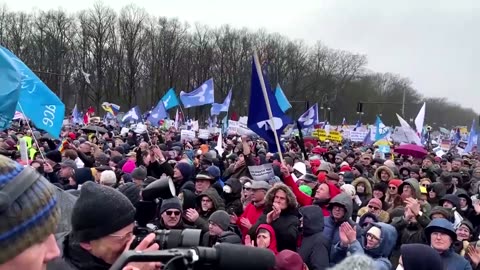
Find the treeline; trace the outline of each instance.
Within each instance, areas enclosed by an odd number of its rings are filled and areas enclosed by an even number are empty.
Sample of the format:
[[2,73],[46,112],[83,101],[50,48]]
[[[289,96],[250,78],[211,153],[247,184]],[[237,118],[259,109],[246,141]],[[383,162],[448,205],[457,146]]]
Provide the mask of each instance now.
[[[294,107],[288,113],[296,119],[306,108],[307,104],[312,105],[317,102],[321,105],[320,118],[328,117],[331,123],[340,123],[344,116],[351,125],[361,116],[364,123],[373,123],[376,114],[381,114],[385,124],[398,124],[394,113],[401,113],[401,103],[405,92],[405,119],[414,118],[424,100],[427,102],[427,122],[437,126],[469,125],[476,113],[471,109],[466,109],[443,98],[425,98],[413,87],[408,79],[395,74],[370,72],[366,69],[367,56],[325,47],[320,41],[311,47],[301,41],[291,40],[278,34],[267,33],[263,30],[252,32],[245,29],[234,29],[227,25],[214,29],[203,25],[189,25],[178,20],[152,16],[143,9],[134,5],[125,6],[118,14],[111,8],[101,3],[96,3],[92,8],[73,14],[63,10],[24,12],[11,12],[6,5],[0,8],[0,43],[15,53],[54,91],[59,95],[69,110],[77,103],[82,110],[93,104],[98,109],[103,101],[118,103],[124,111],[137,104],[143,109],[150,109],[170,87],[174,87],[178,94],[181,90],[190,91],[212,76],[215,83],[215,100],[221,103],[229,91],[233,87],[233,101],[230,111],[246,116],[248,108],[252,52],[256,48],[262,62],[267,64],[272,87],[279,83]],[[186,110],[188,116],[203,119],[209,114],[209,106]],[[363,116],[356,113],[358,101],[364,101]],[[83,72],[90,74],[90,85],[86,81]],[[382,101],[389,104],[376,104]]]

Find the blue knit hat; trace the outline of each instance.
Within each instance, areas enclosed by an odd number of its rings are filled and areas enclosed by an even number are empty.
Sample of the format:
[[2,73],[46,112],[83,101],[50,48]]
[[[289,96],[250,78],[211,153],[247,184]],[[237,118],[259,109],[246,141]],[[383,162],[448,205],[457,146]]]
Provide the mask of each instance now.
[[[30,167],[24,167],[18,163],[4,156],[0,155],[0,245],[2,249],[0,253],[0,265],[12,259],[33,245],[43,242],[48,236],[54,233],[59,220],[59,211],[55,189],[45,178],[36,172],[36,170]],[[14,195],[16,191],[19,192],[18,197]]]

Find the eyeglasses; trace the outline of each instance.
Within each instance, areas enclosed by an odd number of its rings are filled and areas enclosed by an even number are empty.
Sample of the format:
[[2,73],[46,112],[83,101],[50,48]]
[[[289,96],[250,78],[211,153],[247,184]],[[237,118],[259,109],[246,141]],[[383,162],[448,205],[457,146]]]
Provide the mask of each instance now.
[[180,211],[167,210],[166,213],[168,216],[171,216],[172,214],[176,216],[179,216],[181,214]]
[[129,239],[133,236],[133,231],[131,231],[124,235],[112,234],[110,234],[108,235],[116,238],[121,241]]
[[388,188],[392,190],[396,190],[398,188],[395,186],[389,186]]
[[370,205],[368,205],[368,208],[372,209],[376,211],[378,211],[380,208]]
[[374,235],[370,233],[368,233],[366,234],[367,238],[370,238],[378,241],[381,240]]

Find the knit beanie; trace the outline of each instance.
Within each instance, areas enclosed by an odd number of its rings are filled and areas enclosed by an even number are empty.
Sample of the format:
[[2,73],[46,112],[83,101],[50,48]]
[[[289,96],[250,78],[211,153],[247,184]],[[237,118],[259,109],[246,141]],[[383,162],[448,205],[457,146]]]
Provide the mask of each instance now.
[[91,182],[87,182],[81,187],[80,195],[73,208],[72,215],[72,232],[77,241],[84,242],[99,239],[117,231],[129,225],[134,223],[135,209],[129,199],[118,190]]
[[222,210],[218,210],[211,214],[211,215],[208,220],[213,223],[217,225],[224,231],[228,230],[230,223],[230,217],[228,213],[226,211]]
[[312,194],[312,190],[309,186],[305,185],[301,185],[300,187],[299,185],[299,190],[303,192],[305,194],[311,196]]
[[162,214],[169,209],[176,209],[180,211],[181,212],[183,212],[182,205],[180,199],[176,197],[174,197],[172,198],[163,200],[160,209],[160,215]]
[[176,169],[178,169],[183,177],[184,180],[190,180],[192,176],[193,172],[193,167],[189,164],[185,162],[178,162],[175,166]]
[[121,185],[118,189],[119,191],[128,198],[133,205],[134,205],[139,201],[141,200],[140,192],[141,192],[140,188],[135,184],[131,182]]
[[[36,172],[36,170],[30,167],[24,167],[18,163],[4,156],[0,155],[0,244],[1,248],[0,257],[0,266],[15,257],[30,247],[36,244],[42,243],[47,237],[55,232],[60,216],[55,187],[48,182],[45,178]],[[18,189],[22,191],[16,199],[14,195],[14,201],[10,204],[8,204],[9,195],[12,196],[12,183],[14,189]]]
[[372,198],[368,203],[369,206],[373,206],[379,208],[377,209],[382,209],[382,205],[383,205],[381,201],[382,200],[380,200],[377,198]]
[[391,179],[388,183],[388,185],[393,185],[397,187],[398,188],[403,182],[402,180],[396,179]]
[[131,175],[133,179],[141,180],[145,180],[145,179],[147,176],[147,171],[145,167],[141,166],[137,168],[136,168],[132,171]]
[[349,184],[345,184],[340,187],[341,191],[349,195],[350,196],[355,196],[356,194],[356,189],[353,185]]

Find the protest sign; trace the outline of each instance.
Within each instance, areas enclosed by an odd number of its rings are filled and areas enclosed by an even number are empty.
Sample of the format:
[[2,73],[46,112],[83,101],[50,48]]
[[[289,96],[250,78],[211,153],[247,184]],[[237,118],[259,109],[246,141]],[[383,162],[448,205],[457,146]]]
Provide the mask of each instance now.
[[184,141],[192,141],[195,137],[195,131],[191,130],[181,130],[181,139],[182,143]]
[[267,163],[262,165],[256,166],[248,166],[248,168],[253,180],[260,181],[267,181],[271,180],[274,176],[273,167],[272,168],[272,163]]
[[350,140],[353,142],[363,142],[368,133],[368,131],[355,131],[351,130],[349,136],[350,134]]
[[206,140],[208,140],[210,134],[209,130],[205,129],[199,129],[198,134],[198,138]]
[[341,142],[342,140],[342,135],[340,132],[332,130],[329,131],[327,136],[327,133],[325,129],[316,129],[312,134],[312,136],[317,138],[321,141],[329,140],[335,142]]

